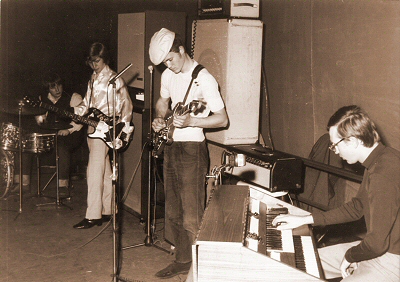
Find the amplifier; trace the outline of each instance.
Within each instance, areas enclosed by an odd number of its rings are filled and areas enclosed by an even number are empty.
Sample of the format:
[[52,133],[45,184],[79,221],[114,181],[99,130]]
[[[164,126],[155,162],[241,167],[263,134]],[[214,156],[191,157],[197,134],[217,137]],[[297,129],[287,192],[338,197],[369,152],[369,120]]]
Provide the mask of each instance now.
[[223,18],[227,17],[248,18],[259,18],[259,11],[260,9],[259,0],[198,0],[198,16],[202,18]]
[[260,145],[234,145],[225,147],[225,151],[244,155],[246,164],[240,167],[233,167],[230,169],[225,171],[225,176],[232,176],[250,184],[263,187],[271,192],[285,191],[296,192],[302,192],[304,180],[304,165],[301,159],[279,151],[272,150],[265,148]]

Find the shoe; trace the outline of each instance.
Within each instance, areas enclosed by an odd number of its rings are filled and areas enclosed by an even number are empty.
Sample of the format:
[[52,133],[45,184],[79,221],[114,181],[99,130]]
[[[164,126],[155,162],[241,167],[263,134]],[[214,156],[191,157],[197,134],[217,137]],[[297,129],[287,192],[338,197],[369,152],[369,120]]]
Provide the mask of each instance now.
[[104,223],[108,222],[112,219],[112,215],[102,215],[102,222]]
[[103,222],[102,219],[88,219],[84,218],[82,221],[77,224],[74,225],[73,228],[80,229],[88,229],[96,225],[99,226],[101,226]]
[[168,266],[155,274],[156,277],[163,279],[167,279],[175,276],[181,274],[186,274],[188,273],[192,263],[193,262],[183,263],[174,262]]

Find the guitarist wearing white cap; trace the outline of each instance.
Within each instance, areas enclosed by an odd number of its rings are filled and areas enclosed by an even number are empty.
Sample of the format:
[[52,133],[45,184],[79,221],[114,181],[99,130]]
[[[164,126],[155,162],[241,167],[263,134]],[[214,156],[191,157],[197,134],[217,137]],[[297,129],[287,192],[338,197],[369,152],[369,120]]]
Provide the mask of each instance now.
[[205,180],[209,164],[208,153],[203,128],[223,128],[227,126],[228,119],[223,100],[218,89],[218,84],[214,77],[187,54],[180,36],[165,28],[163,28],[154,34],[150,42],[149,53],[152,63],[158,65],[162,63],[167,67],[161,77],[161,85],[160,96],[155,105],[155,117],[152,123],[153,130],[157,133],[165,130],[170,133],[173,126],[171,138],[164,148],[164,176],[166,219],[170,224],[175,247],[175,261],[167,267],[156,273],[158,278],[169,278],[179,274],[184,274],[188,272],[191,265],[192,255],[192,244],[199,229],[205,206],[206,194]]

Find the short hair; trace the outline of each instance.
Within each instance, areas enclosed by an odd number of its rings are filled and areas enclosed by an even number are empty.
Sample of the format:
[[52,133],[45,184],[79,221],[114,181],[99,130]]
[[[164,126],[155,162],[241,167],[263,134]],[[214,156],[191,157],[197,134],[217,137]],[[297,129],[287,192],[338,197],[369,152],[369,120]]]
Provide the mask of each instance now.
[[327,129],[333,126],[337,126],[337,130],[339,135],[343,138],[355,137],[363,141],[365,147],[372,147],[375,143],[380,141],[380,137],[378,133],[375,125],[373,121],[369,118],[368,114],[359,107],[355,105],[349,105],[341,108],[334,113],[329,120],[327,125]]
[[171,52],[179,53],[179,47],[182,46],[186,49],[184,45],[182,37],[181,38],[180,34],[175,33],[175,37],[172,45],[170,49],[170,53]]
[[110,60],[109,52],[105,45],[101,43],[97,42],[96,42],[92,44],[90,48],[89,55],[87,58],[87,64],[89,64],[89,62],[95,58],[99,57],[100,58],[108,65]]
[[42,86],[47,90],[50,88],[55,86],[56,85],[62,85],[63,83],[62,79],[57,73],[52,71],[47,71],[42,77]]

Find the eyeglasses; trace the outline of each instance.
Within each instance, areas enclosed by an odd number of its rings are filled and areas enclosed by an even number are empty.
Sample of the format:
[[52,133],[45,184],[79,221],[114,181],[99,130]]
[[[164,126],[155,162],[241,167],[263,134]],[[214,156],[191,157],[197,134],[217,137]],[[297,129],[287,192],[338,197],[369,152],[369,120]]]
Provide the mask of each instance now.
[[336,152],[336,148],[339,143],[346,139],[347,138],[343,138],[338,141],[339,142],[333,143],[329,146],[329,150],[334,151],[332,152]]

